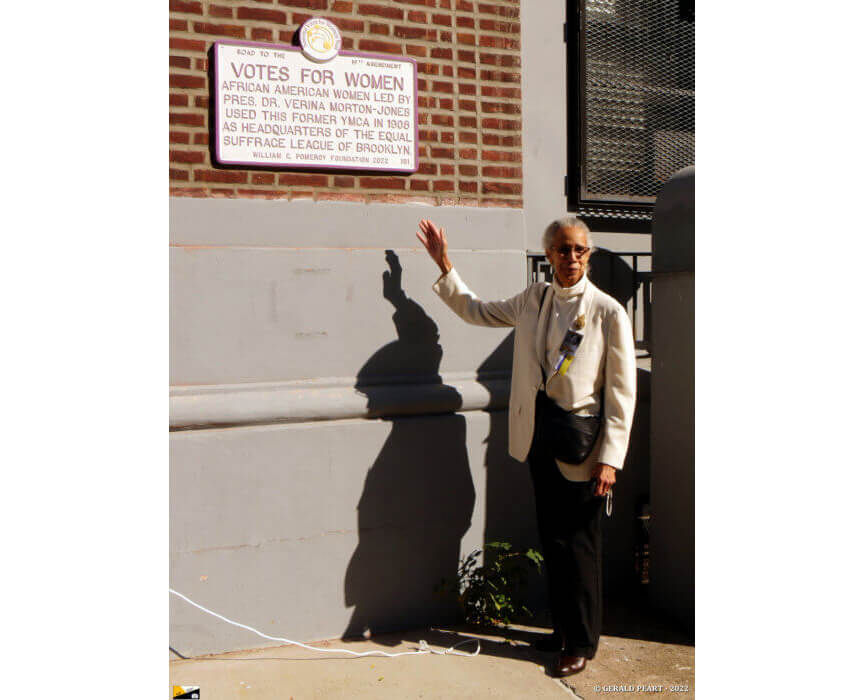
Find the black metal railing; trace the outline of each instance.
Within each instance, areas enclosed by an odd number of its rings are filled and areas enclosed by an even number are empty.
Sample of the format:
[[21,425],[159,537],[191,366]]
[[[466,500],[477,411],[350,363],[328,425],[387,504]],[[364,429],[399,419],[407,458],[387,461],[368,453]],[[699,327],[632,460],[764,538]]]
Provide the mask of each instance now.
[[[626,308],[633,328],[637,357],[650,357],[650,324],[652,292],[651,252],[610,251],[602,248],[595,248],[591,256],[589,277],[595,285],[615,298]],[[542,280],[552,282],[553,270],[544,253],[529,252],[527,256],[528,276],[528,285]]]

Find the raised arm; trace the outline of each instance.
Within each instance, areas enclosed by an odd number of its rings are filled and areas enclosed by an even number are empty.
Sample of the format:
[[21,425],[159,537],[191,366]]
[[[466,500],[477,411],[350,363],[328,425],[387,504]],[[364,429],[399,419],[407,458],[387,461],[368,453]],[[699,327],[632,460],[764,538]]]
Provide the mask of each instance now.
[[443,227],[439,229],[431,220],[421,220],[417,237],[443,273],[433,287],[445,303],[466,322],[481,326],[496,327],[515,326],[525,298],[525,292],[504,300],[489,302],[480,301],[461,279],[451,263],[447,253],[447,242]]

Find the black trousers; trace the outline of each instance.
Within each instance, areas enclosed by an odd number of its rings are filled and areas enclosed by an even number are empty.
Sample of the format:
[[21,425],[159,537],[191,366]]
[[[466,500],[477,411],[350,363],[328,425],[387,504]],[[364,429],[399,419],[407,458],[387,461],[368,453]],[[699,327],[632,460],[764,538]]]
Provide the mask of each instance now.
[[538,526],[545,566],[551,611],[555,632],[562,637],[565,652],[592,659],[596,653],[601,628],[602,598],[601,518],[606,498],[593,496],[594,482],[570,482],[560,472],[551,454],[544,450],[535,432],[535,438],[528,457],[535,493]]

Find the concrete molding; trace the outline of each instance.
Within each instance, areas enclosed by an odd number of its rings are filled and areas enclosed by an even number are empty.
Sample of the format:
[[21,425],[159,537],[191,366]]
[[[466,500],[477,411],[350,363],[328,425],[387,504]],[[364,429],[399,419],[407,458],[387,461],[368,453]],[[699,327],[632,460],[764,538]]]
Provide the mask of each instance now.
[[355,378],[340,378],[252,384],[173,387],[170,392],[169,424],[171,431],[275,423],[287,423],[450,413],[457,411],[498,410],[508,405],[511,376],[498,373],[485,376],[458,374],[430,377],[425,382],[413,377],[410,382],[394,378],[385,383],[357,387]]
[[451,248],[524,251],[524,215],[521,209],[494,207],[434,206],[418,203],[363,203],[332,201],[292,200],[225,199],[174,197],[169,200],[169,241],[172,246],[246,246],[320,248],[395,248],[420,245],[414,236],[419,219],[430,218],[450,232]]

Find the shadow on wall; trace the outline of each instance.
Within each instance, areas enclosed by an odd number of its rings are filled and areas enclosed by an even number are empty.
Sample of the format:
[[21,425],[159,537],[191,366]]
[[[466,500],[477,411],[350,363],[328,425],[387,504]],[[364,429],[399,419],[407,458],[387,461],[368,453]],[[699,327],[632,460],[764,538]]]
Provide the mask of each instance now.
[[405,386],[402,400],[411,400],[411,388],[420,384],[440,384],[436,405],[455,412],[462,405],[458,390],[444,385],[438,371],[442,355],[437,325],[417,303],[407,297],[401,285],[401,267],[397,254],[387,250],[386,259],[390,270],[383,273],[383,295],[395,308],[393,318],[398,338],[372,355],[358,373],[355,388],[366,395],[370,412],[392,422],[391,432],[368,473],[358,507],[358,544],[347,569],[344,587],[346,606],[354,606],[353,614],[342,638],[356,637],[368,629],[374,633],[459,618],[453,604],[434,592],[436,584],[443,578],[454,578],[459,560],[461,541],[470,524],[475,498],[466,449],[465,417],[454,414],[388,417],[387,402],[392,400],[394,384]]

